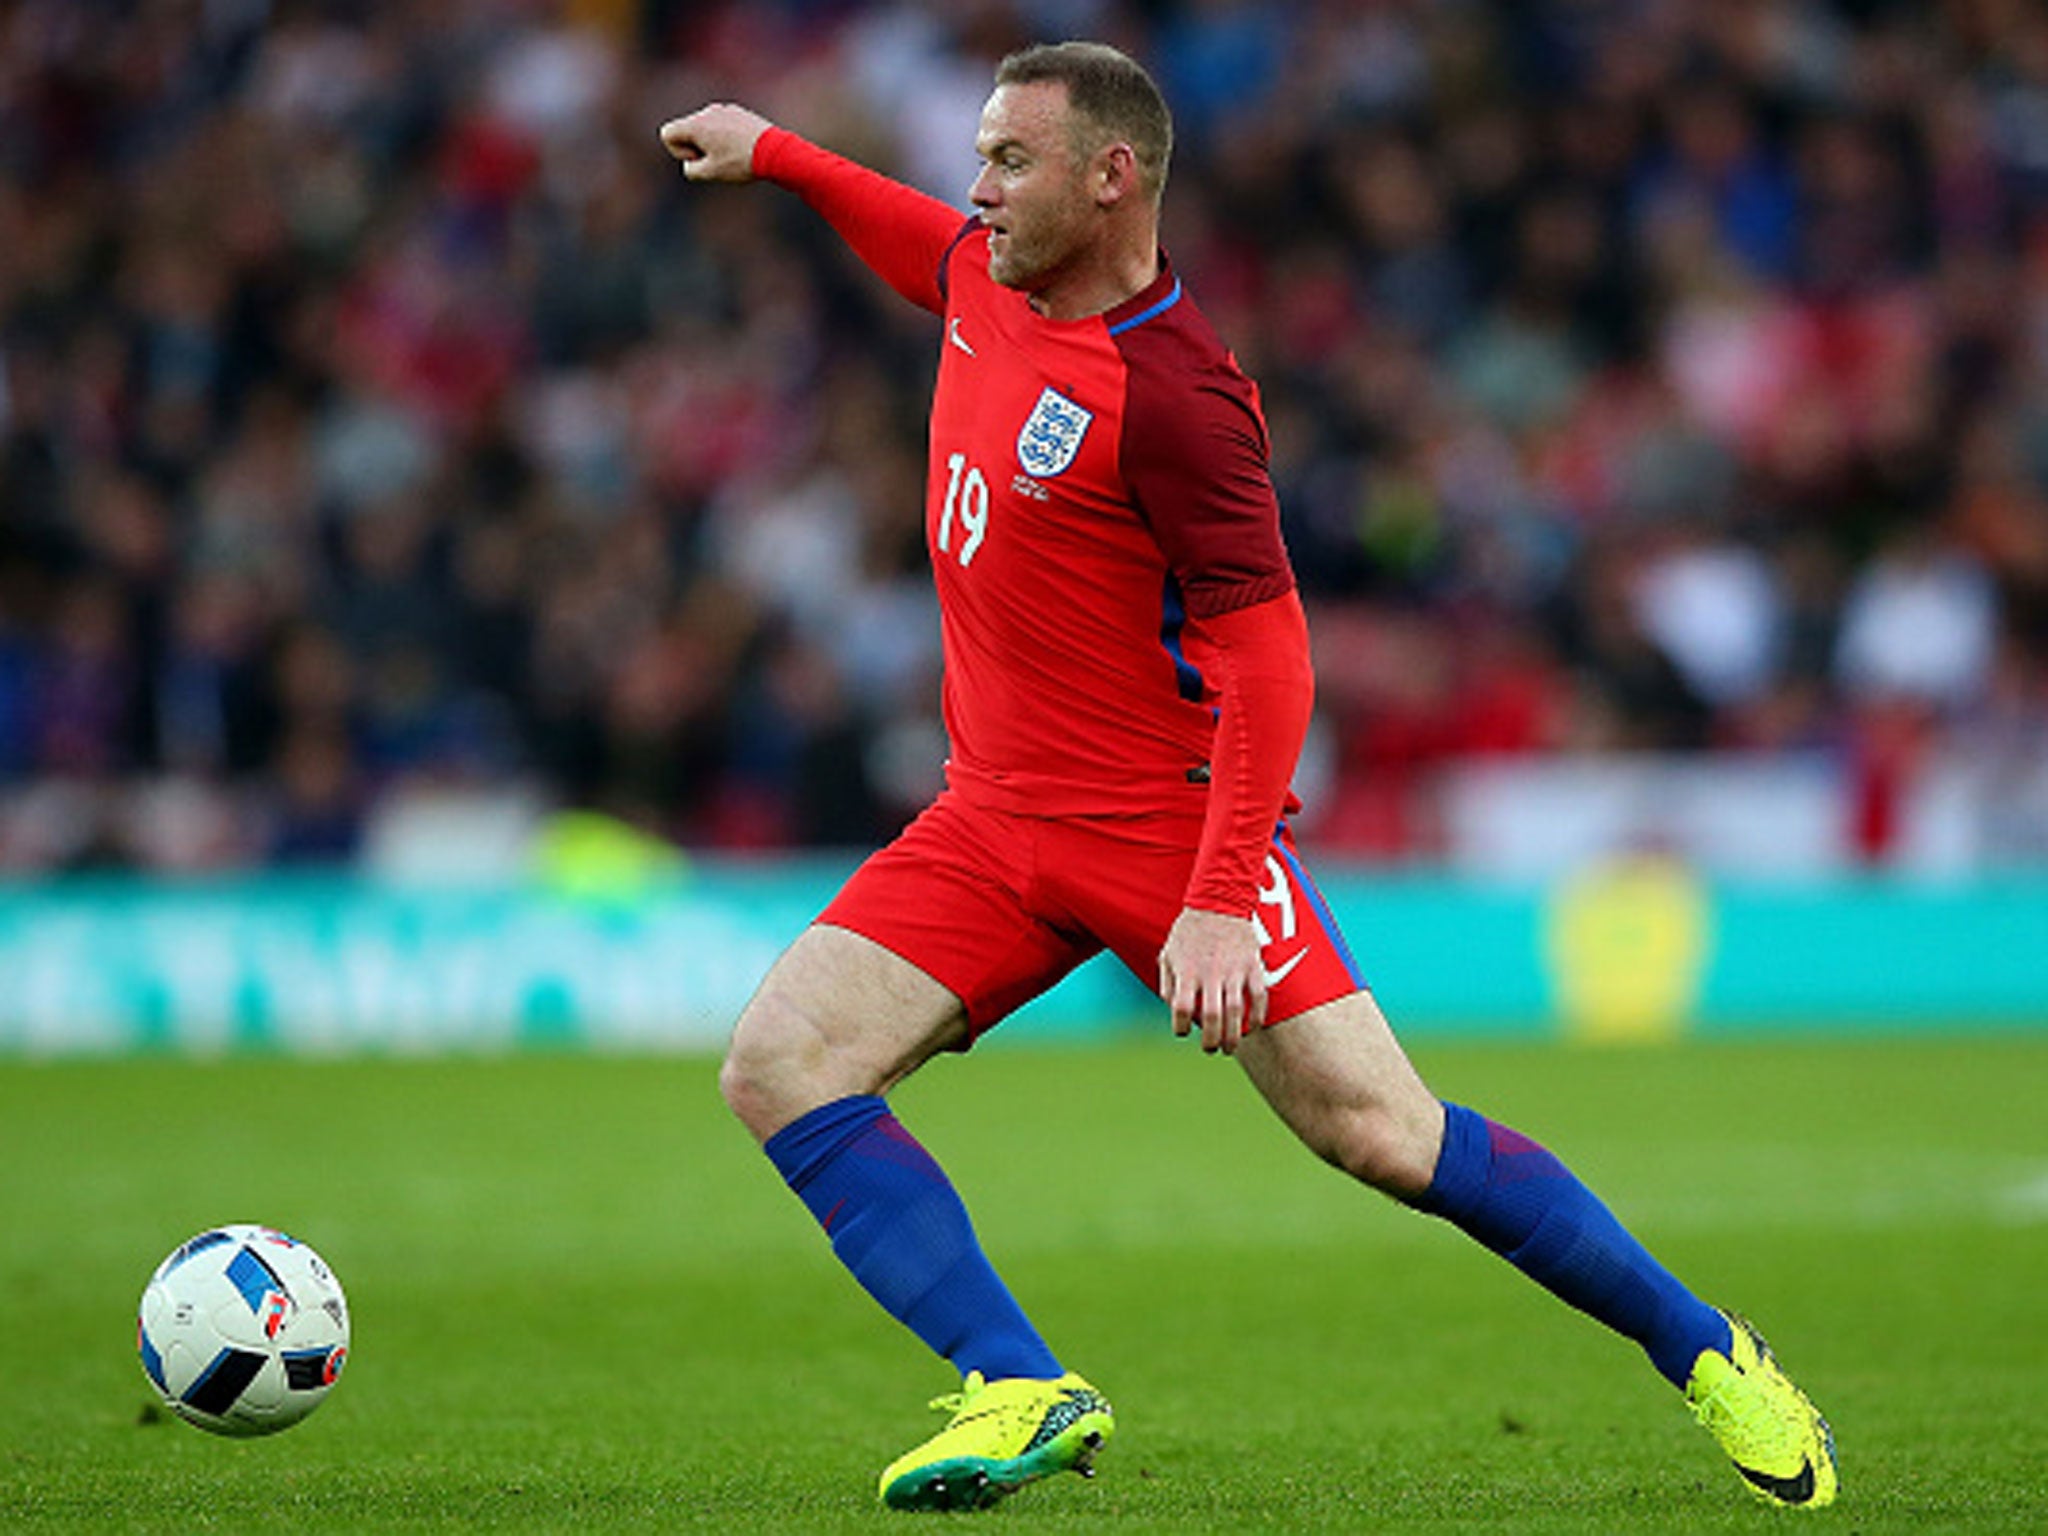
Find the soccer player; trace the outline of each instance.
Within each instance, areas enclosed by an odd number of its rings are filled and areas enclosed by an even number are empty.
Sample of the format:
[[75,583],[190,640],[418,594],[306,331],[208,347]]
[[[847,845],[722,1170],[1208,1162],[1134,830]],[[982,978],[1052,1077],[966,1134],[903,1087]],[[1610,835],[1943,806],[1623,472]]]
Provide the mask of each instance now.
[[971,217],[722,102],[664,124],[659,136],[692,182],[770,181],[800,195],[897,293],[941,317],[925,522],[944,628],[947,788],[897,840],[869,858],[773,967],[735,1025],[721,1089],[863,1288],[963,1376],[948,1425],[881,1473],[881,1499],[901,1509],[979,1508],[1058,1470],[1087,1471],[1115,1428],[1110,1402],[1055,1354],[987,1261],[957,1193],[882,1096],[939,1051],[960,1049],[1089,956],[1107,948],[1163,996],[1176,1033],[1237,1059],[1256,1088],[1309,1149],[1370,1186],[1453,1223],[1564,1300],[1641,1345],[1765,1500],[1796,1506],[1829,1503],[1837,1474],[1829,1427],[1746,1323],[1701,1301],[1653,1258],[1555,1157],[1531,1140],[1428,1091],[1389,1029],[1295,849],[1285,818],[1313,697],[1306,622],[1280,535],[1259,398],[1158,247],[1158,218],[1172,140],[1168,110],[1146,71],[1112,47],[1064,42],[1005,58],[980,119]]

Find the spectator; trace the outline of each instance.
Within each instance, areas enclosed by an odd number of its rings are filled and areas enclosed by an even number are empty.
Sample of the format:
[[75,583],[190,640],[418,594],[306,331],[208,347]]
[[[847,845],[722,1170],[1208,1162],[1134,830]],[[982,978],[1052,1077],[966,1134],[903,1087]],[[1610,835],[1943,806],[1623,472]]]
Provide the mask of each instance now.
[[[686,73],[720,93],[794,101],[883,166],[957,200],[973,167],[945,160],[997,54],[1050,29],[1111,36],[1159,70],[1182,125],[1168,245],[1264,388],[1286,531],[1323,647],[1330,844],[1390,860],[1428,854],[1435,777],[1476,752],[1828,750],[1878,786],[1976,730],[1995,698],[2002,740],[2048,729],[2048,374],[2037,363],[2048,211],[2048,22],[2024,8],[1679,3],[1650,7],[1005,0],[619,7],[554,4],[129,6],[30,0],[0,38],[0,806],[68,805],[48,840],[0,837],[0,862],[347,857],[380,797],[417,779],[536,777],[559,802],[601,804],[671,838],[757,845],[882,837],[938,770],[935,620],[921,586],[920,422],[935,340],[785,205],[675,194],[649,132]],[[264,810],[268,841],[208,832],[218,796]],[[126,837],[114,801],[179,817],[176,836]]]

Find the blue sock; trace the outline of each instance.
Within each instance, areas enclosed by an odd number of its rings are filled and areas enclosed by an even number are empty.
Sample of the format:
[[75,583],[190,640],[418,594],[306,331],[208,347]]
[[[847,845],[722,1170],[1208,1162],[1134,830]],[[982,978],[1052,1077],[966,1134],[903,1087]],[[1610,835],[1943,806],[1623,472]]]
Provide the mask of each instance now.
[[1014,1376],[1057,1378],[1064,1370],[984,1257],[962,1201],[936,1162],[893,1116],[880,1096],[851,1096],[816,1108],[777,1132],[763,1146],[768,1157],[826,1231],[838,1258],[882,1307],[964,1374],[977,1370],[990,1379]]
[[1552,1154],[1533,1141],[1466,1108],[1446,1102],[1445,1138],[1431,1185],[1414,1203],[1421,1209],[1446,1218],[1565,1301],[1641,1345],[1659,1372],[1682,1388],[1701,1349],[1730,1350],[1732,1341],[1724,1317],[1693,1295],[1624,1228],[1601,1201]]

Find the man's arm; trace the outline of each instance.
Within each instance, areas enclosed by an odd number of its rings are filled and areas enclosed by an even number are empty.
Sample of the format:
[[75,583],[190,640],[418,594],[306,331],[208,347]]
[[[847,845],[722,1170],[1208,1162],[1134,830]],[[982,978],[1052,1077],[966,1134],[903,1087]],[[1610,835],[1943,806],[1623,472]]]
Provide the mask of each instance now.
[[1264,1024],[1267,988],[1254,919],[1262,876],[1310,718],[1313,688],[1306,625],[1285,551],[1268,467],[1266,433],[1251,385],[1237,370],[1216,365],[1201,347],[1163,331],[1126,353],[1132,372],[1123,448],[1123,470],[1180,588],[1190,621],[1187,640],[1203,647],[1198,664],[1214,686],[1217,717],[1205,828],[1179,916],[1161,953],[1161,994],[1170,1005],[1177,1034],[1200,1024],[1205,1049],[1232,1052],[1244,1031]]
[[821,214],[864,262],[906,299],[938,314],[944,308],[940,267],[967,220],[965,215],[942,202],[812,144],[747,109],[718,102],[663,125],[659,138],[690,180],[740,183],[759,178],[788,188]]
[[1306,621],[1297,593],[1290,589],[1280,596],[1212,616],[1202,626],[1213,649],[1208,664],[1217,675],[1217,729],[1211,756],[1211,781],[1203,835],[1180,914],[1161,952],[1161,993],[1171,1006],[1176,1034],[1185,1034],[1199,1021],[1205,1049],[1232,1053],[1243,1034],[1264,1026],[1267,982],[1253,917],[1265,864],[1312,713],[1313,681]]
[[1307,621],[1297,592],[1290,590],[1280,596],[1210,617],[1201,626],[1212,647],[1218,688],[1216,736],[1212,748],[1210,793],[1202,842],[1184,899],[1187,907],[1247,917],[1256,909],[1257,892],[1312,714],[1314,685]]

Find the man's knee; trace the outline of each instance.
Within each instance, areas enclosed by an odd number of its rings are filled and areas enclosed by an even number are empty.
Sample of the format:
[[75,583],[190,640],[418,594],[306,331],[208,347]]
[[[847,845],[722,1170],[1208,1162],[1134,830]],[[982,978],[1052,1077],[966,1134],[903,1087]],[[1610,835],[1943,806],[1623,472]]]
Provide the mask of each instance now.
[[937,1050],[966,1041],[966,1018],[957,998],[929,976],[872,941],[841,929],[814,925],[779,959],[739,1018],[720,1075],[721,1092],[734,1113],[763,1141],[808,1110],[850,1095],[885,1093]]
[[1396,1106],[1383,1104],[1355,1108],[1334,1117],[1312,1147],[1322,1158],[1352,1177],[1398,1199],[1410,1200],[1427,1189],[1433,1177],[1442,1135],[1441,1109],[1432,1100],[1428,1106]]
[[775,994],[764,992],[749,1003],[736,1025],[719,1072],[720,1095],[732,1113],[762,1142],[822,1099],[816,1064],[823,1057],[822,1042],[800,1013]]
[[1408,1199],[1428,1188],[1442,1137],[1443,1108],[1414,1069],[1368,992],[1360,991],[1284,1021],[1248,1038],[1239,1058],[1260,1091],[1309,1149],[1338,1169],[1397,1198]]
[[773,1132],[760,1129],[767,1111],[767,1086],[759,1067],[751,1054],[742,1048],[737,1030],[722,1062],[718,1081],[721,1097],[729,1110],[762,1140]]

